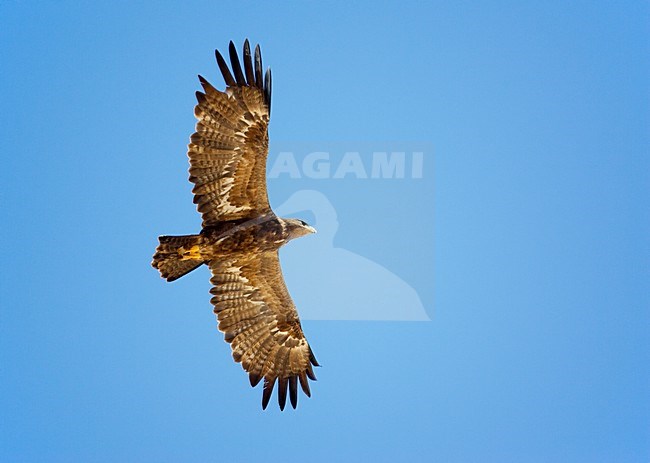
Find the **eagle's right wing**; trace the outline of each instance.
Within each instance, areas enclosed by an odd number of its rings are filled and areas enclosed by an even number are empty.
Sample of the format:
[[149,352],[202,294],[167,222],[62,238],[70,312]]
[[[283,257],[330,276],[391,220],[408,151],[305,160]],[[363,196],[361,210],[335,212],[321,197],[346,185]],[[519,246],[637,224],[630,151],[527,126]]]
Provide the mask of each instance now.
[[219,330],[224,332],[226,341],[231,344],[233,358],[248,372],[251,385],[255,386],[264,378],[262,406],[266,408],[277,380],[278,383],[278,399],[281,410],[285,406],[288,388],[293,409],[297,404],[297,385],[299,381],[305,395],[310,396],[308,379],[316,380],[312,365],[319,366],[304,335],[295,306],[288,292],[282,274],[277,250],[256,254],[235,254],[214,260],[209,263],[212,274],[211,302],[218,319]]
[[271,74],[269,68],[263,79],[261,56],[259,46],[255,48],[255,62],[253,67],[249,41],[244,42],[244,72],[241,67],[234,43],[230,42],[229,51],[234,78],[219,51],[215,51],[218,64],[227,85],[224,92],[217,90],[201,76],[199,77],[205,93],[196,92],[198,103],[194,111],[199,123],[188,147],[190,181],[194,184],[194,202],[202,215],[204,228],[225,221],[257,217],[270,211],[266,185],[266,161],[268,153],[268,125],[270,117],[271,89]]

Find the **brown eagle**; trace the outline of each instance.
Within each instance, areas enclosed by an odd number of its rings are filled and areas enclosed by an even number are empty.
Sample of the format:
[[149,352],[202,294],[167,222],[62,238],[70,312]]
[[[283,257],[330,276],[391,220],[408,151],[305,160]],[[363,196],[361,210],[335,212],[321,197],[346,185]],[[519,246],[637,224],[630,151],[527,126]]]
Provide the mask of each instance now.
[[297,311],[283,279],[278,253],[280,247],[295,238],[316,232],[302,220],[278,218],[272,211],[268,200],[266,182],[266,166],[271,99],[271,72],[268,68],[263,78],[260,48],[256,46],[253,60],[248,39],[243,46],[243,70],[233,41],[228,44],[232,73],[219,51],[215,51],[217,63],[226,83],[225,91],[219,91],[199,75],[204,92],[196,92],[197,103],[194,113],[198,121],[188,147],[190,180],[193,184],[194,202],[202,216],[202,231],[197,235],[175,236],[160,236],[152,264],[167,281],[173,281],[204,264],[211,268],[211,302],[218,320],[218,327],[231,347],[233,357],[249,374],[250,384],[254,387],[264,378],[262,409],[266,408],[277,381],[279,409],[284,409],[288,390],[293,409],[297,406],[298,382],[306,395],[310,396],[309,379],[316,380],[312,367],[318,364],[303,332]]

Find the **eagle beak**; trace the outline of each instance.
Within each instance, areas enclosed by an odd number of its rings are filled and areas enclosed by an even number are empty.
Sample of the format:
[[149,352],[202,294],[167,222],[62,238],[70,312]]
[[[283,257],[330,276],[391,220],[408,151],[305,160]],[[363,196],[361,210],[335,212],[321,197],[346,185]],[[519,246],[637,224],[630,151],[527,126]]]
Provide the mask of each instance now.
[[307,226],[306,229],[310,232],[308,233],[313,233],[313,234],[317,233],[317,231],[314,227],[310,226]]

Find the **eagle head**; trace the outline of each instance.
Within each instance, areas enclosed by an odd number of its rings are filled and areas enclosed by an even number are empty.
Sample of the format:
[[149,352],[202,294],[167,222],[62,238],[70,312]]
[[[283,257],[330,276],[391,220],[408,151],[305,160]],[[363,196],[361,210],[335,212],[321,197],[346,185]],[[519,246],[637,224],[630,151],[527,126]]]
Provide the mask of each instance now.
[[314,233],[316,233],[316,230],[305,222],[299,219],[290,218],[288,219],[283,219],[286,229],[288,235],[287,240],[294,239],[303,236]]

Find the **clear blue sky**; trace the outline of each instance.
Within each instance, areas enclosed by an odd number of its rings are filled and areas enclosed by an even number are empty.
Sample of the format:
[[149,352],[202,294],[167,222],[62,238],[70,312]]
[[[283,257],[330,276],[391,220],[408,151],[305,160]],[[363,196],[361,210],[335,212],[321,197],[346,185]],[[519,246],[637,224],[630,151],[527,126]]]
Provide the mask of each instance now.
[[[288,461],[593,462],[648,462],[650,458],[650,207],[650,8],[647,2],[516,2],[377,5],[369,2],[261,6],[248,2],[83,2],[0,2],[0,235],[3,244],[0,271],[0,457],[3,462],[147,462]],[[265,62],[274,68],[272,148],[308,143],[317,146],[427,146],[421,179],[293,179],[280,176],[268,185],[276,207],[300,189],[325,193],[337,211],[339,227],[333,245],[384,266],[416,290],[431,322],[305,320],[304,327],[321,364],[311,400],[301,397],[298,411],[260,410],[261,389],[252,389],[217,330],[209,302],[207,269],[166,285],[149,264],[159,234],[190,233],[200,229],[187,180],[186,145],[194,124],[192,110],[199,73],[222,87],[212,51],[247,38],[261,43]],[[365,299],[365,289],[340,291],[327,286],[344,301]],[[293,278],[287,283],[301,305],[309,305],[309,296]],[[294,275],[319,263],[286,259]],[[368,275],[358,271],[359,288],[367,288]]]

